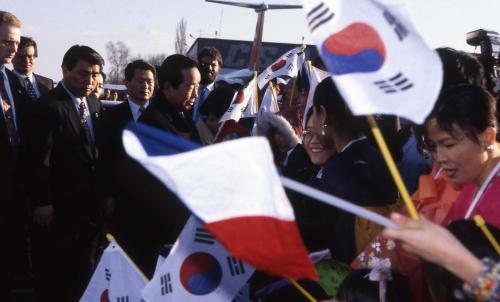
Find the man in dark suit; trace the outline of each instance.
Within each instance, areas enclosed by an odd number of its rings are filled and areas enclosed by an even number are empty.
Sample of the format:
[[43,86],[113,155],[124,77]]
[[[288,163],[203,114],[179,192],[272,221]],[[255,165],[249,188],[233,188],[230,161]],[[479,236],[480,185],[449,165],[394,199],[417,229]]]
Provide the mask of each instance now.
[[20,42],[16,56],[13,58],[12,63],[14,68],[13,72],[17,76],[20,83],[26,96],[33,101],[37,100],[42,95],[46,93],[54,87],[54,82],[50,79],[37,74],[33,73],[33,69],[35,65],[38,56],[37,43],[31,38],[22,36]]
[[[113,179],[117,181],[117,187],[122,196],[126,195],[127,200],[118,198],[113,227],[119,242],[123,242],[125,248],[148,277],[152,276],[157,255],[155,250],[163,244],[171,244],[176,240],[190,213],[178,198],[136,162],[124,155],[114,169],[115,175]],[[200,75],[195,61],[182,55],[172,55],[165,59],[158,72],[159,90],[144,113],[140,116],[139,121],[154,127],[194,141],[200,141],[194,123],[189,113],[197,96],[197,92],[200,80]]]
[[222,56],[220,52],[217,48],[211,47],[204,47],[198,55],[198,68],[201,76],[200,85],[198,92],[198,96],[195,102],[193,109],[193,118],[196,123],[201,117],[199,111],[201,107],[204,103],[208,96],[214,89],[216,86],[215,80],[220,71],[222,64]]
[[[45,288],[47,294],[53,293],[51,301],[78,301],[91,276],[97,255],[96,247],[102,224],[102,200],[98,188],[96,166],[99,153],[96,144],[99,133],[99,124],[102,107],[99,101],[90,95],[96,84],[96,78],[100,75],[104,61],[96,51],[87,46],[74,45],[65,53],[62,64],[63,80],[52,90],[41,97],[38,103],[36,123],[36,133],[33,145],[35,163],[34,170],[34,221],[42,227],[52,225],[57,235],[53,252],[55,256],[45,279],[47,288]],[[35,267],[37,248],[34,242],[33,250]],[[46,259],[38,259],[44,263],[51,262]]]
[[153,239],[160,237],[156,235],[162,229],[149,219],[143,200],[136,200],[118,188],[117,180],[121,178],[119,166],[126,155],[121,140],[122,132],[127,123],[137,121],[149,103],[155,88],[156,70],[154,66],[142,60],[137,60],[128,64],[125,69],[125,84],[129,96],[127,101],[104,111],[102,122],[102,148],[99,168],[102,178],[103,190],[109,198],[106,202],[113,206],[110,221],[111,232],[117,241],[143,272],[151,276],[155,268],[156,254],[156,249],[160,243]]
[[198,94],[200,79],[200,74],[195,61],[183,55],[175,54],[166,58],[162,64],[158,72],[159,91],[152,101],[152,103],[141,117],[139,121],[160,129],[183,137],[189,140],[199,142],[200,140],[190,113]]
[[23,251],[15,250],[20,246],[11,244],[13,239],[18,233],[19,224],[15,222],[19,215],[19,205],[25,203],[26,153],[26,138],[28,103],[22,94],[22,90],[15,75],[4,66],[10,63],[15,55],[20,41],[20,31],[21,23],[13,14],[0,10],[0,102],[1,106],[0,119],[0,165],[1,169],[0,178],[0,236],[5,244],[0,250],[0,266],[4,270],[0,277],[0,301],[10,301],[10,289],[11,275],[14,269],[12,259],[14,255]]

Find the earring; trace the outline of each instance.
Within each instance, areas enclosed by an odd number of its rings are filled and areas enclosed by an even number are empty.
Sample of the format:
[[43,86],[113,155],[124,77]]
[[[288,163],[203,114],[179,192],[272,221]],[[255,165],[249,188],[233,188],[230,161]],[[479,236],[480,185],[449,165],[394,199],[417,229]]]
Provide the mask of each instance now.
[[325,130],[327,126],[325,122],[324,124],[323,122],[322,127],[320,134],[321,136],[325,136],[326,135],[326,131]]
[[486,151],[490,152],[493,151],[494,145],[492,144],[486,146]]

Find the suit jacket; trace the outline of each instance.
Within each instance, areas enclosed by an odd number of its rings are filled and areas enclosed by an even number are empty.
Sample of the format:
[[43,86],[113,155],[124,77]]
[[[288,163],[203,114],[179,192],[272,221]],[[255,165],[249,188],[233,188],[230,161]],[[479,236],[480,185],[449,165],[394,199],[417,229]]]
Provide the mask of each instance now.
[[[110,218],[110,229],[115,238],[134,261],[148,277],[152,277],[155,268],[158,247],[165,243],[173,243],[178,236],[189,215],[189,211],[185,207],[173,194],[169,194],[163,185],[126,154],[121,139],[121,132],[128,123],[134,121],[127,101],[108,109],[104,112],[102,121],[103,131],[101,145],[102,155],[99,161],[99,171],[102,178],[101,183],[106,184],[103,190],[110,199],[114,207]],[[155,112],[155,117],[161,116],[159,112]]]
[[[35,138],[33,143],[34,173],[35,179],[33,183],[35,187],[35,205],[40,206],[50,204],[54,206],[56,221],[65,224],[78,224],[100,220],[100,194],[98,190],[96,168],[97,159],[99,155],[98,148],[86,140],[84,131],[81,129],[78,112],[70,96],[61,84],[41,97],[39,102],[35,103],[37,107]],[[99,139],[100,122],[102,106],[98,100],[89,95],[87,102],[92,121],[95,140]]]
[[41,97],[49,91],[53,89],[54,85],[54,83],[52,79],[36,74],[34,74],[34,76],[38,85],[39,92]]
[[[40,94],[40,98],[42,96],[54,88],[54,83],[52,79],[33,73],[33,75],[37,84],[38,90]],[[22,79],[17,76],[16,77],[17,81],[20,85],[22,89],[22,93],[26,95],[27,95],[27,93]]]
[[185,138],[194,142],[201,143],[196,127],[192,119],[191,113],[187,112],[181,112],[169,103],[169,102],[160,91],[151,101],[151,103],[139,119],[140,122]]
[[0,224],[3,221],[9,211],[8,209],[13,201],[19,196],[20,191],[24,185],[24,181],[27,171],[27,148],[29,133],[28,127],[30,120],[31,108],[28,100],[22,91],[22,87],[17,80],[17,78],[10,70],[6,69],[6,73],[13,99],[16,115],[17,128],[19,139],[19,145],[15,151],[10,143],[4,116],[0,111],[0,166],[2,171],[0,174],[0,188],[2,204],[2,208],[7,209],[0,214]]

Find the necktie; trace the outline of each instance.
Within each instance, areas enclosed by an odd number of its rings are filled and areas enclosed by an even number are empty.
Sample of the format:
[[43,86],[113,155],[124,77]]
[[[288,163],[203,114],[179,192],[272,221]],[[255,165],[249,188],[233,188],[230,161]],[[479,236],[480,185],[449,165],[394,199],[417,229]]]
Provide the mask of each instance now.
[[89,127],[87,121],[87,115],[88,117],[87,108],[84,100],[80,100],[79,109],[79,113],[81,129],[83,132],[85,140],[86,139],[85,143],[93,144],[92,139],[92,138]]
[[32,83],[29,77],[25,77],[24,81],[25,85],[26,92],[28,96],[32,101],[36,101],[38,97],[37,96],[36,92]]
[[142,114],[143,114],[146,109],[143,105],[141,105],[138,110],[138,113],[136,121],[137,121]]
[[194,110],[193,115],[193,120],[196,121],[200,118],[200,115],[199,110],[210,92],[207,86],[206,86],[202,88],[196,101]]
[[0,98],[4,114],[7,131],[11,145],[14,149],[19,143],[18,139],[18,135],[14,119],[14,115],[13,110],[4,85],[4,74],[0,70]]

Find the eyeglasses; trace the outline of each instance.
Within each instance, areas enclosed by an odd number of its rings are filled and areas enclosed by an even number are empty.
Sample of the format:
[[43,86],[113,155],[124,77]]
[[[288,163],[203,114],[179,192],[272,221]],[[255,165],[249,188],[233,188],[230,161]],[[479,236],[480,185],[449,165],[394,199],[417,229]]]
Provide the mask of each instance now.
[[217,68],[217,64],[215,63],[199,62],[199,66],[203,68],[206,68],[211,67],[213,69]]
[[313,130],[307,129],[302,132],[302,138],[304,142],[309,142],[312,138],[314,134]]

